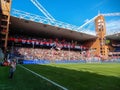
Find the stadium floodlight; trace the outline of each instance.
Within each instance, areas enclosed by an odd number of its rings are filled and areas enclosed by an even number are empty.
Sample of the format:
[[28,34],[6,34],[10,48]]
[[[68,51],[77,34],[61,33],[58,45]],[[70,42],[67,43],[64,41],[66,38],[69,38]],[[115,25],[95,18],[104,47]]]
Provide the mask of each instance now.
[[30,0],[42,13],[49,19],[53,21],[55,20],[52,15],[50,15],[46,9],[36,0]]

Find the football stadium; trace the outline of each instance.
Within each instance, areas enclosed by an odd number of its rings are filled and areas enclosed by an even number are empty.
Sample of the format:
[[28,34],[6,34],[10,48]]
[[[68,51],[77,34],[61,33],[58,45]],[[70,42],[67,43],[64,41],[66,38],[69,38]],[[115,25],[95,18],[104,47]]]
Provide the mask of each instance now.
[[[0,90],[120,90],[120,28],[119,26],[113,29],[112,23],[111,26],[111,30],[108,29],[107,21],[106,17],[110,17],[112,18],[116,17],[120,20],[120,11],[113,13],[99,13],[91,19],[87,20],[83,25],[79,26],[74,25],[57,20],[44,8],[40,2],[42,0],[29,0],[31,3],[43,13],[45,17],[19,10],[11,8],[12,4],[15,0],[0,0]],[[12,78],[9,78],[9,73],[11,76],[11,66],[13,61],[15,61],[15,69],[12,73]],[[92,30],[88,29],[89,28],[93,23]],[[119,21],[116,25],[118,25]]]

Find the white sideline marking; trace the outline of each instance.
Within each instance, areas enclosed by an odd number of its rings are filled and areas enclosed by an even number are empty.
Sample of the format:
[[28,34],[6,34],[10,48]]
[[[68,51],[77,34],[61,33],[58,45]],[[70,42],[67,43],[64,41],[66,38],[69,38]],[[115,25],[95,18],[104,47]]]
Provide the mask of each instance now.
[[38,76],[45,80],[46,80],[51,83],[54,84],[54,85],[59,87],[63,89],[64,90],[68,90],[68,89],[58,84],[47,78],[31,70],[21,65],[19,66],[25,69]]

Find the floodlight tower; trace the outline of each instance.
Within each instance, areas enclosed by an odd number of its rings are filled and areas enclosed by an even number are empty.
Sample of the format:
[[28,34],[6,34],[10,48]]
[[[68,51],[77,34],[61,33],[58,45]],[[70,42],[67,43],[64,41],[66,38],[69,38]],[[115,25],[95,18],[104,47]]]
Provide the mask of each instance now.
[[10,14],[11,4],[11,0],[0,0],[0,48],[3,48],[5,53],[7,49],[7,46],[8,36],[9,30],[9,26],[10,22],[9,24],[10,18]]

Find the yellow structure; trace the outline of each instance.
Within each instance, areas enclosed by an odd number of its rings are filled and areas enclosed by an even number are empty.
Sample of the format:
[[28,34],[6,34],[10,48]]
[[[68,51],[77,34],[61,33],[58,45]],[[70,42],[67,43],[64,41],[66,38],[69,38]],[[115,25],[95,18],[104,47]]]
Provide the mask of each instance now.
[[1,38],[0,36],[1,40],[0,43],[2,48],[4,48],[5,52],[7,50],[7,46],[8,36],[9,30],[10,18],[10,14],[11,4],[11,0],[0,0],[0,34]]
[[105,39],[106,32],[106,28],[104,16],[100,15],[95,19],[95,26],[96,34],[97,38],[94,40],[87,41],[83,44],[86,46],[90,49],[91,52],[92,50],[92,54],[95,55],[99,56],[104,59],[107,58],[108,58],[109,49],[107,44],[106,46],[106,37]]
[[94,44],[97,48],[97,53],[98,51],[100,55],[106,58],[107,58],[108,54],[108,46],[106,44],[106,37],[105,39],[106,32],[106,28],[104,16],[101,15],[99,16],[95,19],[95,25],[97,38],[96,42]]

